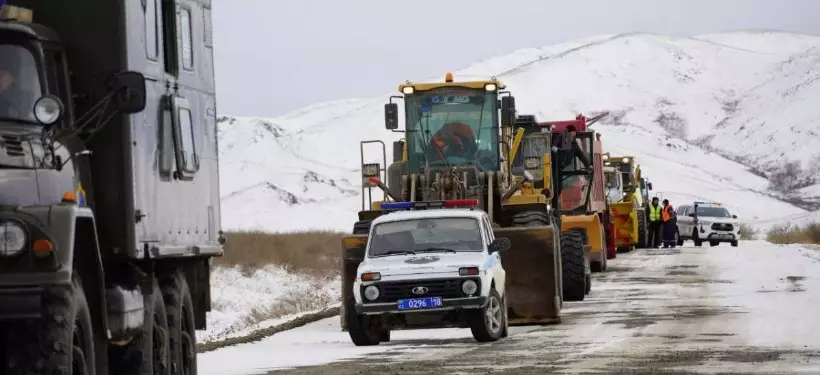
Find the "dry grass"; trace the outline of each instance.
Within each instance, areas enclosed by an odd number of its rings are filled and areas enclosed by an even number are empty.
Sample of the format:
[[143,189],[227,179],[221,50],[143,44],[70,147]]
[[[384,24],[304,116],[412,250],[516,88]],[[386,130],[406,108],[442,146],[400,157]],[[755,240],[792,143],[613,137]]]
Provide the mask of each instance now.
[[225,255],[214,259],[214,265],[233,266],[240,266],[246,273],[270,265],[275,265],[285,267],[291,271],[309,274],[315,276],[326,276],[330,274],[339,272],[342,252],[341,247],[341,239],[345,234],[340,232],[324,231],[308,231],[278,234],[254,231],[226,233]]
[[275,319],[294,314],[323,309],[339,301],[339,296],[326,292],[316,292],[321,291],[325,288],[326,280],[317,279],[311,283],[312,289],[305,289],[289,290],[285,295],[277,299],[276,305],[267,305],[256,307],[249,311],[247,316],[243,319],[245,324],[250,325],[271,319]]
[[788,224],[774,227],[769,230],[767,234],[767,240],[773,243],[784,244],[820,244],[820,223],[814,223],[804,226],[790,225]]
[[740,239],[743,240],[752,240],[756,238],[756,237],[759,233],[759,231],[755,229],[751,226],[747,224],[740,224],[739,235],[740,233]]

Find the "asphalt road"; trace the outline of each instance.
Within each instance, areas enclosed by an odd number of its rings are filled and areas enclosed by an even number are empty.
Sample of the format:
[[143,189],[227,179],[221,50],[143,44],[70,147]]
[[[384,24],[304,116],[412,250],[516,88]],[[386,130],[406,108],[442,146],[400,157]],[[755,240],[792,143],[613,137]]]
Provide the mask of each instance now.
[[[563,323],[548,326],[512,327],[508,338],[489,344],[477,344],[466,330],[434,330],[393,332],[393,341],[368,349],[354,347],[345,332],[338,332],[338,317],[324,320],[289,332],[297,340],[266,349],[264,340],[252,346],[218,354],[227,359],[236,355],[265,352],[271,353],[267,363],[253,367],[253,373],[332,374],[496,374],[602,373],[617,374],[763,373],[820,373],[820,251],[771,245],[765,242],[742,242],[736,249],[724,244],[718,247],[641,250],[618,256],[604,273],[594,274],[593,290],[584,302],[564,303]],[[327,357],[325,365],[303,366],[311,361],[276,361],[277,354],[293,358],[297,353],[318,358]],[[331,354],[339,350],[349,350],[346,354]]]

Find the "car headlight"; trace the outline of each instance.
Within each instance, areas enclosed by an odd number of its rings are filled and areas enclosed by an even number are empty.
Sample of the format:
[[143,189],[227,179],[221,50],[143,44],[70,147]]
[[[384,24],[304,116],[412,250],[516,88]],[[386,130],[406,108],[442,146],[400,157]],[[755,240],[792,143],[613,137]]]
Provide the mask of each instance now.
[[374,285],[370,285],[365,288],[364,291],[365,298],[370,301],[375,301],[373,300],[379,299],[378,298],[380,294],[378,287]]
[[462,292],[466,295],[472,295],[476,293],[477,291],[477,285],[475,281],[471,280],[467,280],[462,283]]
[[0,224],[0,255],[5,256],[10,256],[15,255],[23,250],[27,242],[27,235],[25,229],[18,223],[11,221],[5,221]]

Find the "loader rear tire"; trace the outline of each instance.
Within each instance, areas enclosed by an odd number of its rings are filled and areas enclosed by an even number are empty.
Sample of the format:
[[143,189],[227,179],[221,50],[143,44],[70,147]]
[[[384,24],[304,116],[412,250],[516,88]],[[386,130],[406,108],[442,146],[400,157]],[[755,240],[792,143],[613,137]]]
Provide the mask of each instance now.
[[636,212],[638,221],[638,241],[637,248],[648,248],[647,237],[647,226],[646,213],[642,207],[641,209]]
[[561,244],[562,278],[563,300],[568,301],[583,301],[586,294],[586,258],[584,252],[583,231],[578,229],[571,229],[561,233]]
[[372,220],[361,220],[354,223],[352,234],[369,234],[370,229],[372,222]]

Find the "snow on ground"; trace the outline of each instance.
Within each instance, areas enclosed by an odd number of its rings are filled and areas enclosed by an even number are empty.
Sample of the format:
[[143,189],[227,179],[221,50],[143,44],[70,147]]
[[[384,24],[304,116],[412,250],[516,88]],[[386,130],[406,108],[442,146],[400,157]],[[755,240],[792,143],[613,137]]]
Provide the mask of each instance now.
[[[403,362],[418,374],[467,373],[504,369],[517,374],[543,373],[545,367],[554,371],[577,372],[601,370],[608,373],[651,370],[661,373],[677,370],[744,373],[790,371],[817,373],[820,369],[820,340],[820,326],[814,324],[820,304],[820,250],[794,246],[780,246],[761,241],[741,241],[739,247],[684,247],[678,250],[642,250],[617,256],[607,272],[594,274],[593,289],[585,301],[565,304],[562,324],[549,326],[512,327],[510,337],[492,345],[480,345],[474,342],[468,329],[395,331],[391,342],[374,347],[355,347],[340,329],[338,317],[323,320],[252,343],[217,350],[198,356],[202,374],[261,374],[273,370],[335,363],[327,367],[305,368],[303,373],[332,373],[337,375],[388,372],[390,363]],[[542,366],[536,370],[525,366]]]
[[[811,129],[820,123],[820,112],[811,104],[817,85],[815,62],[820,54],[820,37],[765,31],[748,31],[705,35],[691,39],[641,33],[597,36],[545,47],[520,50],[479,62],[454,72],[456,79],[499,77],[514,94],[521,113],[533,113],[544,119],[570,119],[578,113],[611,112],[607,121],[594,125],[604,135],[605,148],[636,156],[659,192],[680,201],[699,199],[720,200],[736,210],[744,221],[755,222],[804,215],[804,210],[770,197],[769,182],[751,170],[776,159],[801,161],[806,168],[819,151],[805,145],[819,140]],[[387,161],[392,160],[391,142],[402,136],[383,129],[383,106],[396,87],[385,88],[385,93],[373,98],[343,100],[313,105],[281,117],[269,119],[222,117],[219,124],[221,189],[223,198],[223,224],[226,229],[256,229],[276,231],[316,228],[349,231],[362,205],[359,140],[375,139],[385,141]],[[365,162],[381,161],[380,144],[365,145]],[[782,131],[756,130],[764,122]],[[411,79],[397,72],[396,84]],[[818,193],[816,189],[806,188],[803,195]],[[447,68],[443,66],[441,77],[426,77],[441,81]],[[374,189],[375,198],[381,198],[381,191]]]
[[249,274],[238,268],[220,267],[213,268],[211,275],[211,286],[212,310],[207,315],[207,330],[197,332],[197,342],[204,342],[244,335],[254,330],[280,324],[292,319],[299,315],[317,310],[322,310],[338,304],[340,293],[340,282],[337,275],[323,279],[290,272],[282,268],[272,267],[257,270]]

